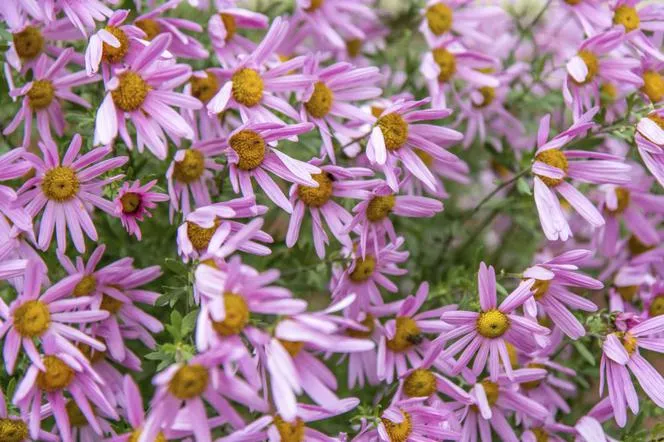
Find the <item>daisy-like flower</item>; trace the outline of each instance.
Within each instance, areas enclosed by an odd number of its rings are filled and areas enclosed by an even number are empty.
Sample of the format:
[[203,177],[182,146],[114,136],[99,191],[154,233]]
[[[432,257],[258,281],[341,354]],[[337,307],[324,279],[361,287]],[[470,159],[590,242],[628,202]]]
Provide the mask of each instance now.
[[503,442],[518,442],[519,440],[507,420],[506,414],[516,411],[525,416],[541,421],[545,421],[549,415],[548,410],[540,404],[520,393],[513,385],[541,381],[546,375],[546,370],[539,368],[524,368],[515,370],[510,377],[504,374],[499,375],[495,380],[485,379],[475,384],[470,393],[473,403],[472,405],[466,405],[462,413],[466,415],[463,421],[460,440],[464,442],[470,442],[478,439],[482,442],[491,442],[491,427]]
[[163,33],[171,34],[172,38],[171,43],[168,48],[169,52],[178,57],[194,59],[204,59],[209,57],[209,53],[200,42],[191,36],[184,33],[183,31],[197,32],[198,33],[203,32],[203,28],[197,23],[193,21],[180,18],[163,17],[162,15],[166,12],[177,7],[183,0],[170,0],[142,15],[138,16],[134,21],[134,25],[142,30],[146,36],[146,40],[151,41],[157,36]]
[[[29,433],[28,422],[27,424],[28,417],[26,414],[18,415],[10,414],[6,404],[4,392],[0,391],[0,440],[11,442],[21,442],[28,441]],[[38,432],[38,440],[48,442],[58,442],[58,437],[49,432],[40,429]]]
[[397,236],[389,216],[392,213],[398,216],[421,218],[433,217],[437,213],[443,210],[443,204],[439,201],[431,198],[419,196],[397,195],[392,190],[384,181],[374,180],[375,188],[357,205],[353,209],[354,216],[352,221],[347,227],[347,231],[358,229],[360,234],[359,250],[362,257],[367,257],[367,244],[373,245],[375,254],[378,254],[378,249],[386,233],[392,242],[396,242]]
[[387,277],[404,275],[409,271],[398,266],[408,260],[409,252],[400,250],[406,240],[402,237],[398,237],[394,242],[388,243],[382,242],[378,245],[369,247],[369,252],[363,256],[355,251],[349,256],[352,260],[348,266],[342,268],[337,266],[333,268],[334,277],[332,287],[332,295],[334,300],[339,300],[356,293],[356,300],[349,309],[350,316],[354,318],[361,312],[368,312],[371,305],[381,306],[383,302],[379,287],[383,287],[387,292],[396,293],[399,288]]
[[[573,377],[577,376],[577,372],[563,365],[552,361],[549,357],[538,355],[524,359],[523,364],[524,368],[547,369],[547,375],[545,378],[523,383],[520,386],[526,396],[549,409],[553,416],[559,410],[564,413],[570,413],[571,409],[561,392],[571,395],[575,394],[577,391],[576,385],[571,381],[555,376],[555,373],[563,374],[567,376]],[[554,351],[554,347],[551,347],[550,351]]]
[[139,242],[142,238],[142,234],[138,223],[143,221],[145,217],[149,218],[153,216],[150,210],[156,208],[158,202],[169,201],[169,196],[160,192],[150,191],[157,184],[157,180],[153,180],[141,186],[140,180],[137,180],[132,183],[125,181],[120,189],[114,201],[115,207],[115,215],[119,217],[125,230],[131,235],[135,235]]
[[14,132],[22,121],[24,126],[23,146],[28,147],[31,137],[33,112],[36,116],[38,130],[42,141],[52,141],[52,126],[58,136],[64,136],[65,122],[62,107],[62,101],[68,101],[87,108],[91,107],[88,102],[72,92],[70,88],[98,81],[98,76],[87,77],[84,72],[68,73],[63,69],[72,58],[74,51],[70,48],[66,48],[55,61],[51,61],[47,55],[41,55],[34,68],[34,80],[19,88],[10,91],[10,95],[17,97],[23,97],[21,108],[4,130],[2,134],[7,135]]
[[624,33],[619,30],[612,30],[591,37],[582,43],[576,55],[570,59],[566,66],[567,73],[563,85],[563,96],[568,106],[572,107],[576,119],[586,111],[596,105],[600,105],[600,84],[613,84],[630,85],[635,89],[643,86],[643,80],[634,72],[640,65],[639,60],[623,53],[618,57],[609,57],[610,53],[617,49],[624,42]]
[[44,209],[41,219],[38,240],[39,247],[44,251],[49,248],[53,234],[56,229],[57,249],[64,252],[67,244],[66,231],[68,230],[76,249],[82,254],[85,250],[85,241],[83,233],[95,242],[97,238],[97,233],[89,213],[94,206],[111,215],[115,215],[112,203],[100,196],[104,185],[123,177],[119,175],[101,180],[99,176],[124,164],[128,158],[124,156],[101,160],[112,151],[110,147],[99,147],[79,157],[82,141],[80,134],[75,134],[61,162],[57,146],[51,141],[40,142],[39,146],[43,156],[43,160],[32,153],[26,153],[25,157],[36,171],[36,176],[26,181],[19,191],[19,202],[30,216],[34,217]]
[[90,38],[85,53],[85,64],[88,75],[98,72],[101,64],[104,81],[109,81],[111,74],[111,68],[119,68],[131,62],[144,45],[143,40],[146,36],[145,32],[136,26],[129,24],[123,24],[129,16],[129,10],[118,10],[113,12],[109,18],[106,26],[95,33]]
[[[4,185],[0,185],[0,214],[3,215],[21,230],[32,232],[32,219],[25,211],[23,207],[17,206],[16,201],[18,197],[13,188]],[[23,148],[14,148],[0,156],[0,182],[16,179],[26,175],[32,168],[31,164],[23,158],[25,151]]]
[[259,229],[262,225],[262,218],[254,219],[246,225],[232,219],[239,218],[252,218],[264,214],[267,210],[266,206],[256,205],[254,197],[245,197],[202,207],[187,215],[185,221],[178,229],[177,241],[178,245],[178,252],[186,263],[190,259],[215,257],[224,258],[237,250],[259,255],[267,255],[271,253],[270,249],[259,242],[266,243],[273,243],[272,237]]
[[475,46],[487,46],[495,43],[491,37],[482,31],[482,24],[488,24],[505,17],[505,11],[497,5],[474,5],[470,0],[429,0],[423,12],[424,19],[419,29],[424,35],[429,45],[434,48],[443,41],[449,38],[450,34],[460,36],[461,40]]
[[615,440],[606,435],[601,424],[607,421],[613,416],[613,409],[609,398],[608,397],[601,400],[585,415],[580,418],[574,427],[578,434],[577,441],[586,442],[601,441],[606,440],[612,442],[616,442]]
[[216,14],[212,15],[209,20],[207,28],[210,36],[210,40],[221,65],[226,68],[229,68],[235,64],[237,59],[241,56],[252,52],[256,47],[255,43],[239,34],[237,30],[244,29],[263,29],[268,26],[269,20],[265,15],[232,5],[227,5],[218,9]]
[[309,57],[304,65],[303,73],[312,76],[315,82],[312,90],[307,92],[303,98],[303,105],[300,112],[302,121],[311,121],[318,127],[322,139],[321,156],[327,155],[332,163],[336,162],[332,135],[344,146],[351,138],[356,138],[361,134],[349,127],[374,122],[374,117],[364,112],[351,102],[376,98],[381,95],[381,88],[373,86],[381,79],[381,75],[377,67],[355,68],[350,64],[341,62],[321,68],[320,63],[320,54]]
[[[546,440],[553,442],[565,442],[567,437],[578,434],[575,428],[569,426],[555,421],[552,419],[545,421],[536,421],[524,424],[526,430],[522,433],[521,440],[523,442],[537,442],[543,438],[547,438]],[[556,433],[561,433],[566,436],[561,436]]]
[[637,125],[637,131],[635,135],[636,144],[641,158],[648,169],[657,180],[662,187],[664,187],[664,108],[656,110],[645,117],[640,119]]
[[370,138],[367,146],[366,154],[371,163],[377,164],[386,176],[386,181],[394,192],[398,191],[399,187],[395,169],[400,161],[408,171],[434,192],[436,180],[433,175],[417,152],[421,151],[433,158],[445,162],[454,163],[460,161],[457,157],[445,149],[464,138],[462,134],[454,130],[436,125],[428,124],[415,124],[419,122],[436,120],[448,117],[452,111],[447,109],[436,109],[418,110],[416,109],[429,102],[429,98],[417,101],[410,101],[398,100],[391,106],[383,110],[371,132]]
[[267,172],[270,172],[292,183],[313,187],[319,187],[318,182],[311,176],[322,173],[320,168],[311,164],[294,159],[275,148],[279,140],[310,131],[314,126],[310,123],[304,123],[289,125],[284,125],[277,123],[247,123],[234,130],[222,144],[222,149],[228,160],[229,176],[234,193],[241,193],[246,197],[253,197],[254,193],[251,178],[255,179],[264,191],[266,196],[278,206],[289,213],[292,213],[292,206],[288,199]]
[[451,89],[454,81],[460,79],[477,87],[490,87],[495,88],[499,86],[499,80],[489,72],[494,70],[498,64],[496,59],[482,53],[470,50],[459,43],[457,39],[449,38],[439,44],[424,55],[420,69],[421,73],[425,77],[432,100],[432,107],[438,109],[447,107],[447,94]]
[[196,440],[211,441],[210,427],[207,415],[206,404],[208,404],[236,428],[244,427],[244,421],[228,401],[226,397],[244,405],[255,411],[268,412],[267,404],[261,399],[256,391],[249,388],[238,389],[232,387],[232,383],[224,381],[230,372],[220,369],[219,365],[237,360],[238,352],[233,350],[231,345],[217,348],[218,351],[197,355],[186,363],[175,363],[153,378],[153,383],[157,388],[152,400],[151,409],[138,438],[138,442],[152,442],[163,428],[171,428],[176,420],[189,422]]
[[332,233],[342,245],[348,248],[353,247],[345,226],[352,221],[352,216],[347,210],[332,199],[333,197],[362,199],[369,193],[367,189],[374,186],[371,180],[359,180],[358,178],[373,176],[373,170],[357,167],[345,168],[333,165],[322,165],[322,160],[314,159],[309,163],[321,169],[321,173],[311,176],[318,183],[318,187],[299,185],[292,185],[290,192],[290,203],[294,209],[290,219],[286,239],[286,245],[291,248],[297,243],[304,215],[307,208],[311,215],[314,245],[318,256],[323,259],[325,255],[325,246],[330,243],[322,222],[324,219]]
[[655,59],[647,54],[641,58],[641,65],[638,72],[643,81],[643,85],[640,90],[653,104],[661,102],[664,98],[664,61]]
[[55,17],[57,11],[62,11],[70,22],[85,36],[87,36],[87,32],[95,29],[96,25],[95,21],[102,21],[111,16],[113,11],[100,0],[88,0],[84,1],[76,0],[58,0],[45,3],[43,7],[47,18],[51,20]]
[[464,403],[468,404],[473,403],[470,395],[443,375],[432,369],[432,365],[435,363],[441,348],[436,348],[426,353],[420,364],[408,370],[401,375],[399,381],[399,385],[395,397],[404,399],[417,397],[429,399],[428,403],[434,403],[439,400],[439,394],[445,395],[458,403]]
[[[23,289],[17,298],[8,306],[4,301],[0,301],[0,315],[5,322],[1,330],[2,336],[6,336],[3,348],[3,356],[7,372],[12,374],[20,350],[22,347],[34,365],[43,371],[44,367],[35,339],[44,345],[46,340],[53,346],[49,347],[69,354],[75,358],[85,362],[85,357],[71,341],[81,342],[101,351],[105,350],[106,346],[66,323],[86,324],[100,321],[108,317],[108,313],[91,307],[91,298],[82,297],[74,301],[67,299],[81,279],[80,274],[67,277],[40,294],[44,276],[41,266],[29,262],[26,268]],[[76,312],[68,311],[73,307],[85,307],[82,311]]]
[[630,166],[624,162],[622,156],[597,152],[577,150],[560,150],[568,143],[596,125],[591,120],[600,108],[595,107],[580,117],[571,127],[547,141],[550,127],[550,114],[541,119],[537,136],[537,149],[532,170],[534,176],[534,197],[540,221],[546,237],[551,241],[558,240],[566,241],[572,234],[564,213],[553,191],[560,193],[571,206],[594,228],[602,227],[605,223],[604,218],[594,205],[579,191],[564,179],[569,178],[582,182],[598,184],[623,184],[630,181]]
[[583,326],[568,309],[568,307],[590,312],[597,311],[598,307],[591,301],[570,291],[567,287],[596,290],[602,289],[603,285],[600,281],[578,272],[578,264],[586,260],[592,256],[593,252],[589,250],[575,249],[564,253],[552,259],[529,268],[523,273],[524,278],[535,280],[531,289],[533,296],[527,299],[524,304],[524,312],[536,321],[539,306],[542,310],[566,335],[575,340],[585,335],[585,330]]
[[333,410],[314,405],[297,403],[297,417],[291,422],[285,420],[280,416],[264,416],[249,424],[245,427],[227,436],[216,439],[216,442],[256,442],[265,440],[292,441],[332,442],[340,440],[328,436],[312,428],[308,427],[307,423],[329,418],[346,413],[354,408],[359,404],[359,400],[355,398],[347,398],[339,401],[338,405]]
[[105,415],[118,419],[117,414],[105,396],[101,380],[95,372],[66,353],[48,352],[43,355],[39,355],[39,363],[32,363],[19,383],[13,397],[13,403],[17,405],[23,415],[29,416],[28,426],[31,439],[38,440],[42,421],[40,409],[43,405],[44,396],[55,419],[55,424],[62,439],[66,441],[73,440],[71,433],[71,424],[66,405],[67,396],[71,396],[88,422],[97,422],[97,417],[92,407],[97,408]]
[[546,335],[550,331],[534,321],[515,314],[514,310],[521,306],[527,299],[533,296],[531,290],[534,284],[532,280],[522,282],[498,307],[496,297],[496,279],[493,267],[487,267],[482,261],[478,275],[479,300],[481,312],[457,311],[447,311],[441,314],[441,320],[455,327],[438,338],[442,342],[455,338],[460,338],[442,352],[441,358],[461,354],[451,370],[457,373],[475,357],[472,370],[475,375],[479,375],[486,365],[488,358],[490,378],[495,381],[499,375],[501,364],[509,378],[513,376],[512,366],[506,343],[527,352],[534,350],[532,334]]
[[294,20],[303,22],[306,29],[324,43],[333,48],[342,49],[346,48],[346,41],[354,39],[363,40],[367,37],[361,27],[353,22],[375,22],[379,20],[371,5],[370,0],[297,0]]
[[664,19],[664,6],[656,3],[650,4],[641,0],[618,0],[612,5],[613,15],[613,24],[623,29],[626,34],[626,41],[630,43],[637,51],[647,54],[661,61],[664,61],[664,55],[651,41],[644,31],[651,31],[656,32],[661,30],[661,20]]
[[171,90],[187,81],[191,73],[191,68],[187,65],[171,63],[157,66],[157,61],[170,44],[172,37],[168,34],[159,34],[149,45],[142,48],[126,69],[116,71],[114,77],[106,84],[108,91],[97,113],[95,128],[95,141],[105,145],[113,142],[119,132],[126,145],[131,149],[134,145],[126,126],[126,117],[132,121],[137,133],[138,151],[142,152],[144,144],[159,159],[165,159],[168,152],[168,147],[164,132],[177,143],[182,138],[193,139],[194,133],[191,127],[171,106],[193,109],[201,108],[201,102],[194,97]]
[[[611,12],[608,4],[600,0],[587,0],[578,2],[572,1],[559,1],[558,4],[562,11],[571,12],[583,29],[586,35],[592,36],[603,30],[608,29],[611,25]],[[565,21],[569,16],[560,14]]]
[[[185,216],[195,208],[211,204],[210,188],[216,191],[214,183],[214,173],[223,169],[223,165],[216,162],[214,157],[222,153],[223,149],[223,141],[216,139],[195,142],[188,149],[180,149],[176,152],[173,160],[166,173],[168,184],[168,191],[171,202],[170,211],[171,219],[174,211],[181,210]],[[190,200],[193,196],[193,204]]]
[[428,406],[424,404],[424,398],[413,398],[394,402],[381,415],[377,428],[366,427],[354,438],[352,442],[416,442],[430,440],[458,440],[460,436],[459,432],[451,427],[450,420],[454,418],[448,408]]
[[609,334],[604,342],[600,368],[600,397],[606,383],[616,423],[623,428],[627,421],[626,403],[635,415],[639,410],[639,400],[629,373],[631,372],[637,379],[644,392],[660,407],[664,407],[664,377],[639,353],[641,348],[658,353],[664,353],[664,345],[662,345],[661,335],[664,331],[664,316],[657,316],[640,322],[628,320],[624,326],[619,325],[619,330]]
[[223,72],[221,80],[225,82],[219,91],[207,104],[208,111],[213,114],[218,114],[227,109],[234,109],[238,111],[244,123],[257,123],[268,122],[285,124],[284,122],[267,108],[277,111],[297,121],[299,120],[299,113],[284,99],[280,95],[286,92],[304,91],[313,84],[313,78],[307,75],[290,73],[294,70],[301,69],[307,57],[299,56],[282,63],[269,63],[275,51],[287,35],[290,26],[281,17],[277,17],[262,41],[251,54],[241,59],[239,63]]

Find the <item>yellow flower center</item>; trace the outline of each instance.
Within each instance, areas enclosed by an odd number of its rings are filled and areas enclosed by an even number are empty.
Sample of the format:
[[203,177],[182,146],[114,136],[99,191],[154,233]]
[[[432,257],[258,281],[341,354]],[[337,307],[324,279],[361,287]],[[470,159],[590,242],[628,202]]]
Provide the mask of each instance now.
[[398,113],[391,113],[380,118],[376,123],[381,130],[385,143],[386,148],[391,151],[399,150],[407,141],[409,130],[408,124]]
[[486,395],[489,406],[494,406],[499,398],[499,388],[498,384],[491,381],[487,379],[480,381],[483,387]]
[[28,428],[25,422],[20,419],[4,418],[0,418],[0,440],[7,442],[22,442],[28,438]]
[[400,423],[396,423],[390,420],[385,418],[380,418],[387,432],[391,442],[404,442],[408,441],[409,437],[413,430],[411,418],[410,414],[402,410],[403,419]]
[[21,59],[27,60],[31,60],[37,57],[42,52],[45,41],[43,36],[39,28],[32,26],[28,26],[21,32],[13,34],[13,41],[16,52]]
[[191,95],[206,103],[210,101],[215,96],[219,89],[219,85],[217,76],[210,72],[206,72],[206,77],[202,78],[196,76],[192,76],[190,81],[191,85]]
[[434,374],[430,370],[422,369],[416,369],[404,380],[404,392],[409,397],[429,397],[437,391],[436,378]]
[[203,155],[200,151],[193,149],[187,149],[184,154],[182,161],[175,161],[173,173],[176,180],[185,183],[190,183],[198,180],[203,174],[205,170],[205,159]]
[[[535,428],[532,428],[531,431],[534,435],[536,440],[536,442],[548,442],[549,440],[549,436],[547,432],[543,428],[539,427]],[[575,0],[578,1],[580,0]]]
[[359,323],[368,329],[364,331],[353,329],[349,329],[346,331],[346,335],[356,338],[366,338],[370,337],[375,329],[375,319],[372,314],[367,314],[364,320]]
[[477,320],[476,327],[479,334],[487,338],[497,338],[506,333],[509,328],[510,322],[508,317],[500,311],[496,309],[492,309],[485,312],[481,312]]
[[[541,378],[540,380],[536,380],[525,382],[521,384],[522,387],[527,390],[531,390],[538,387],[541,383]],[[528,363],[525,368],[536,369],[546,369],[546,366],[542,364],[538,363]]]
[[473,106],[477,108],[484,108],[490,105],[494,101],[496,94],[495,88],[487,86],[483,86],[479,90],[483,98],[482,102],[478,103],[474,103]]
[[505,342],[505,343],[509,357],[510,362],[513,367],[516,367],[518,364],[518,356],[516,348],[511,344],[509,342]]
[[181,366],[170,381],[168,387],[170,393],[177,398],[183,400],[192,399],[200,396],[206,389],[208,384],[209,376],[208,369],[199,364]]
[[630,356],[636,351],[638,347],[638,343],[636,338],[631,333],[627,332],[615,332],[616,336],[621,340],[623,346],[627,352]]
[[604,83],[600,85],[600,90],[601,100],[605,103],[613,103],[616,99],[618,95],[618,91],[615,85],[608,83]]
[[131,71],[127,71],[119,76],[119,84],[117,88],[110,93],[116,106],[127,113],[139,109],[145,100],[149,91],[151,88],[141,76],[135,72]]
[[540,300],[547,292],[551,283],[551,280],[540,280],[536,279],[534,284],[531,289],[536,300]]
[[635,8],[625,5],[615,8],[613,20],[613,24],[619,24],[624,26],[626,32],[630,32],[639,28],[640,23],[640,19],[637,12]]
[[116,314],[121,308],[123,304],[122,301],[118,300],[117,299],[107,295],[103,295],[101,304],[100,305],[100,309],[107,311],[111,314]]
[[642,243],[636,235],[631,235],[628,241],[628,248],[630,252],[633,256],[639,255],[648,251],[654,249],[655,245],[647,245]]
[[639,285],[633,285],[631,286],[626,286],[616,287],[616,290],[620,295],[623,300],[627,302],[632,302],[639,290]]
[[36,110],[42,110],[47,108],[53,100],[55,96],[55,88],[50,80],[35,80],[27,94],[28,98],[28,103],[31,109]]
[[75,172],[72,168],[64,166],[57,166],[46,172],[42,180],[41,187],[42,191],[47,198],[59,202],[68,201],[78,194],[80,184]]
[[362,41],[359,39],[353,39],[346,41],[346,48],[349,56],[353,58],[357,57],[361,53],[362,45]]
[[371,106],[371,113],[375,118],[379,118],[384,110],[385,110],[385,108],[377,106]]
[[[78,344],[77,347],[85,356],[91,364],[95,364],[104,360],[106,356],[106,352],[98,350],[92,348],[86,344]],[[105,343],[104,339],[100,337],[95,338],[103,343]]]
[[395,204],[395,195],[387,195],[385,196],[376,196],[372,198],[367,207],[367,217],[369,221],[375,222],[380,221],[386,218],[391,212]]
[[333,189],[333,182],[329,175],[325,173],[311,175],[313,179],[320,185],[318,187],[314,187],[299,185],[297,189],[299,199],[304,202],[307,206],[314,207],[320,207],[327,203],[330,198],[331,198]]
[[264,85],[262,78],[258,72],[249,68],[243,68],[232,75],[232,94],[234,99],[239,103],[249,107],[252,107],[258,104],[261,100],[263,95]]
[[359,256],[355,261],[355,266],[353,270],[350,275],[350,280],[357,283],[367,281],[371,277],[374,272],[376,264],[375,257],[368,255],[363,259]]
[[145,19],[143,20],[139,20],[135,22],[136,26],[145,32],[146,36],[146,40],[150,41],[154,39],[158,35],[159,35],[161,31],[161,27],[157,21],[150,19]]
[[644,72],[643,77],[644,84],[641,89],[642,92],[647,95],[649,99],[653,102],[657,102],[661,101],[664,97],[664,77],[657,72],[649,70],[649,71]]
[[46,369],[45,371],[39,371],[36,381],[38,387],[42,390],[48,392],[53,392],[68,387],[73,380],[75,373],[67,364],[57,357],[48,355],[43,357],[43,363]]
[[[544,163],[550,166],[555,167],[561,170],[566,174],[568,170],[568,161],[563,152],[557,149],[549,149],[538,154],[535,158],[536,160]],[[542,175],[538,175],[541,180],[549,187],[554,187],[561,183],[563,179],[552,178]]]
[[422,161],[426,166],[430,166],[434,163],[434,159],[431,155],[424,151],[417,149],[415,152],[416,154]]
[[305,8],[305,11],[309,12],[313,12],[320,8],[323,5],[324,1],[325,0],[310,0],[310,6],[307,8]]
[[13,323],[17,333],[21,336],[28,338],[39,337],[49,328],[51,321],[48,306],[43,302],[36,300],[32,300],[24,303],[17,308],[13,314]]
[[662,295],[658,295],[651,303],[649,309],[649,313],[651,317],[654,317],[659,316],[664,314],[664,296]]
[[647,118],[656,123],[660,128],[664,129],[664,117],[662,117],[656,114],[652,114],[647,116]]
[[194,248],[199,251],[206,250],[212,238],[218,227],[219,224],[216,220],[212,227],[206,228],[200,226],[192,222],[187,222],[187,235]]
[[630,193],[628,189],[622,188],[615,189],[617,201],[617,206],[615,210],[611,210],[607,208],[607,212],[611,214],[622,214],[626,209],[629,205],[630,201]]
[[395,352],[402,352],[409,349],[414,345],[419,345],[422,341],[422,334],[415,320],[409,317],[403,316],[396,317],[396,328],[394,336],[392,339],[387,340],[386,344],[389,349]]
[[231,292],[227,292],[223,295],[225,311],[225,316],[224,320],[219,322],[215,321],[212,322],[212,326],[217,333],[223,336],[230,336],[239,334],[249,322],[250,314],[246,301],[242,296]]
[[302,349],[304,345],[304,342],[283,340],[279,339],[279,341],[284,348],[289,354],[292,357],[296,357]]
[[572,79],[575,83],[580,85],[590,83],[597,75],[599,71],[599,61],[596,55],[589,51],[584,50],[576,54],[581,58],[585,64],[587,68],[588,72],[584,81],[578,83],[576,80]]
[[128,214],[132,214],[138,211],[141,203],[141,198],[139,194],[132,192],[126,192],[120,199],[122,205],[122,209],[123,213]]
[[229,145],[237,154],[239,158],[237,165],[239,169],[247,171],[252,170],[261,165],[265,157],[265,141],[259,134],[251,130],[242,130],[231,137],[229,141]]
[[69,400],[66,405],[66,411],[68,415],[69,420],[72,427],[83,427],[88,425],[88,421],[75,401]]
[[[140,438],[142,432],[141,429],[135,429],[131,434],[128,440],[128,442],[137,442]],[[162,432],[159,432],[153,442],[167,442],[166,438]]]
[[92,275],[85,275],[78,284],[74,287],[73,294],[74,297],[80,297],[89,295],[94,292],[97,286],[96,278]]
[[444,83],[448,81],[453,77],[456,72],[456,57],[450,52],[446,49],[442,48],[432,50],[433,54],[434,60],[439,67],[440,71],[438,78],[439,82]]
[[237,26],[236,20],[234,16],[226,13],[221,13],[220,16],[223,23],[226,31],[226,35],[225,40],[227,43],[236,34]]
[[328,114],[333,104],[334,94],[325,83],[318,81],[314,87],[314,91],[309,101],[305,103],[305,107],[309,114],[315,118],[323,118]]
[[581,0],[564,0],[565,2],[566,3],[570,5],[577,5],[581,3],[583,1]]
[[305,426],[302,419],[298,418],[293,422],[286,422],[281,416],[277,415],[274,418],[273,422],[278,432],[282,442],[303,442],[305,439]]
[[425,14],[429,28],[434,35],[441,35],[451,29],[453,22],[453,10],[448,6],[439,2],[428,8]]
[[116,48],[104,42],[102,48],[102,59],[109,63],[117,63],[123,60],[129,49],[129,39],[125,32],[118,28],[113,26],[108,26],[104,29],[114,36],[120,42],[120,46]]

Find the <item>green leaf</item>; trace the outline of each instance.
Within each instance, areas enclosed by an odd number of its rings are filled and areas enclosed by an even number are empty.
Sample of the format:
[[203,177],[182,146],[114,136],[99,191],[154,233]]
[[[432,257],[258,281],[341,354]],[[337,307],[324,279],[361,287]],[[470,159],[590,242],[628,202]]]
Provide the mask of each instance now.
[[579,354],[589,363],[594,366],[596,365],[596,362],[594,357],[590,351],[582,342],[578,341],[573,341],[573,345]]
[[185,276],[189,273],[188,269],[180,260],[176,260],[171,258],[164,259],[164,267],[174,274]]
[[526,180],[522,177],[517,180],[517,190],[518,190],[520,194],[527,195],[531,195],[532,193],[530,186]]
[[199,310],[195,309],[189,313],[182,319],[182,323],[181,330],[183,336],[186,336],[191,333],[194,329]]

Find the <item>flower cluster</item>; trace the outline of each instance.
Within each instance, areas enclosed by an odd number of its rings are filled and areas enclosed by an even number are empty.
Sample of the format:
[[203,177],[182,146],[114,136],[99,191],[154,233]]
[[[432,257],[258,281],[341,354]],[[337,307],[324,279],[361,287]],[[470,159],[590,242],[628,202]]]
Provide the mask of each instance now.
[[0,338],[4,369],[0,377],[0,441],[283,441],[418,442],[452,440],[557,441],[660,440],[664,390],[660,353],[664,353],[664,230],[664,4],[644,0],[513,2],[461,0],[303,0],[244,3],[233,0],[3,0],[0,5],[0,50],[6,87],[0,98]]

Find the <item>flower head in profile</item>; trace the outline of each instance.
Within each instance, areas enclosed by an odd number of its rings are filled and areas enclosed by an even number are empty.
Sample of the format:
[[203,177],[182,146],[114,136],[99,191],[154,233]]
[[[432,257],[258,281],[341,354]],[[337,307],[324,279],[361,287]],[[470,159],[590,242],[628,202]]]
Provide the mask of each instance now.
[[530,319],[517,315],[514,311],[533,295],[531,291],[535,281],[524,281],[498,306],[497,301],[495,272],[492,266],[488,267],[482,262],[478,274],[480,312],[458,311],[447,311],[442,313],[441,318],[444,322],[455,327],[453,330],[443,333],[438,339],[442,341],[459,338],[445,349],[441,355],[443,359],[460,354],[451,371],[458,373],[474,359],[471,371],[478,376],[489,362],[490,378],[495,381],[501,372],[501,365],[509,378],[513,376],[513,371],[507,343],[525,351],[531,351],[535,349],[532,339],[533,334],[548,334],[549,330]]
[[145,184],[141,185],[140,181],[137,180],[132,183],[125,181],[114,200],[116,216],[120,218],[123,226],[128,233],[135,236],[140,241],[142,237],[142,233],[138,223],[152,216],[151,210],[157,208],[157,203],[169,200],[169,196],[160,192],[152,191],[152,188],[157,184],[157,180],[153,180]]
[[284,122],[269,109],[279,112],[299,122],[299,116],[296,110],[282,97],[283,93],[298,91],[302,92],[313,84],[313,78],[307,75],[291,73],[294,70],[301,69],[307,57],[299,56],[285,62],[269,63],[277,48],[286,37],[290,26],[282,17],[277,17],[262,41],[251,54],[237,61],[235,65],[225,70],[223,74],[224,83],[220,90],[207,104],[208,111],[213,114],[218,114],[227,109],[235,109],[240,113],[243,123],[269,122],[284,124]]
[[172,63],[164,63],[157,68],[160,58],[171,42],[172,37],[168,34],[160,34],[139,52],[127,67],[115,71],[113,76],[106,84],[107,92],[97,113],[95,128],[95,141],[104,144],[112,143],[119,133],[126,145],[131,149],[134,145],[127,129],[126,118],[133,123],[137,134],[138,149],[141,153],[145,145],[158,159],[165,159],[168,151],[166,135],[178,143],[181,138],[193,139],[194,135],[192,127],[171,106],[193,109],[197,109],[202,106],[199,99],[171,90],[184,83],[190,77],[191,69],[188,65]]
[[48,250],[55,230],[58,250],[65,252],[67,243],[66,231],[68,231],[76,249],[81,253],[85,251],[85,241],[84,234],[94,241],[98,238],[96,229],[90,215],[92,208],[96,207],[113,216],[114,210],[112,203],[100,196],[105,185],[122,177],[122,174],[99,180],[99,176],[123,165],[129,159],[124,156],[103,160],[111,151],[111,147],[99,147],[81,155],[82,137],[75,133],[61,161],[55,143],[51,141],[40,142],[39,146],[43,159],[31,153],[26,153],[25,157],[36,171],[36,175],[26,181],[19,191],[18,201],[24,206],[27,213],[33,217],[42,212],[37,245],[43,250]]
[[648,170],[656,179],[662,188],[664,185],[664,109],[660,109],[652,112],[645,117],[641,118],[637,124],[637,131],[635,135],[635,140],[640,156]]
[[624,162],[622,156],[605,153],[580,150],[561,150],[565,145],[595,126],[592,119],[600,109],[595,107],[578,118],[572,126],[547,142],[550,126],[550,115],[544,116],[540,122],[537,138],[537,146],[532,171],[534,175],[534,197],[540,221],[546,237],[552,241],[559,239],[565,241],[573,235],[559,201],[553,191],[557,192],[594,228],[602,227],[605,222],[601,214],[588,198],[565,179],[570,178],[584,183],[604,184],[608,183],[621,184],[629,182],[630,166]]
[[446,118],[451,114],[451,110],[445,109],[437,109],[417,110],[417,108],[429,102],[429,98],[418,101],[410,101],[397,100],[392,106],[385,108],[379,116],[371,133],[366,152],[368,160],[372,163],[378,165],[385,175],[387,183],[394,192],[398,191],[399,187],[397,176],[394,171],[401,162],[406,170],[434,192],[436,180],[418,152],[422,152],[434,159],[450,163],[454,163],[460,160],[446,149],[462,139],[463,135],[455,130],[431,124],[416,124],[423,121],[428,121]]
[[219,61],[224,68],[231,68],[239,57],[252,52],[257,45],[249,39],[241,35],[238,31],[244,29],[263,29],[267,27],[269,22],[268,17],[263,14],[235,6],[236,5],[221,6],[209,19],[207,28],[212,46]]
[[31,138],[33,114],[36,115],[37,127],[43,142],[52,141],[52,127],[58,136],[64,136],[65,122],[62,105],[66,100],[89,109],[91,107],[88,102],[71,91],[71,88],[99,81],[99,76],[88,76],[83,72],[68,73],[64,68],[72,59],[74,55],[73,49],[67,48],[61,52],[57,59],[53,61],[47,56],[42,54],[33,69],[34,76],[32,80],[22,87],[9,91],[13,97],[23,97],[21,107],[12,120],[4,129],[3,134],[7,135],[14,132],[22,121],[24,126],[23,146],[28,148]]

